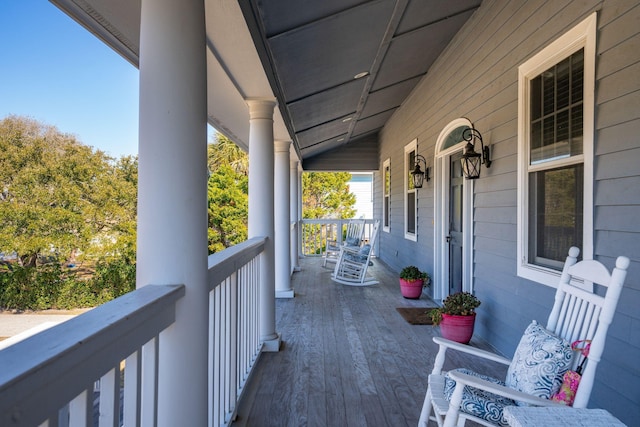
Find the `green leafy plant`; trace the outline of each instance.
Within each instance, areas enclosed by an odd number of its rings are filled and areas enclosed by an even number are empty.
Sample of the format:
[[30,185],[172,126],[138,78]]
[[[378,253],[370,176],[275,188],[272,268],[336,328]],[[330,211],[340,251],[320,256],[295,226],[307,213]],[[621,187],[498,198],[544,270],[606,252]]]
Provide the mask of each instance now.
[[429,275],[425,272],[420,271],[416,266],[407,266],[402,269],[399,276],[400,278],[408,281],[419,280],[423,280],[427,284],[429,280]]
[[474,314],[477,307],[481,304],[480,300],[469,292],[457,292],[447,297],[443,302],[443,306],[430,311],[430,315],[434,325],[439,325],[442,320],[442,314],[468,316]]

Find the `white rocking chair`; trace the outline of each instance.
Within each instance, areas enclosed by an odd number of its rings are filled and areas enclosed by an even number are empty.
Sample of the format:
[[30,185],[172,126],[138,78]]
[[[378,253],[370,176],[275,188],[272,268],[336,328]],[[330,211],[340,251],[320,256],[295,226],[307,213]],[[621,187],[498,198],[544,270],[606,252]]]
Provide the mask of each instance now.
[[[579,250],[573,246],[569,251],[555,296],[555,302],[545,329],[533,323],[527,329],[516,351],[513,361],[492,353],[437,337],[432,338],[440,347],[428,383],[428,387],[419,422],[419,427],[426,427],[428,419],[435,420],[439,426],[464,425],[467,419],[486,426],[507,425],[501,409],[521,402],[535,406],[547,406],[562,405],[549,399],[561,381],[562,373],[568,369],[575,370],[580,358],[575,356],[568,345],[577,340],[591,340],[591,347],[573,404],[573,408],[586,408],[594,382],[596,368],[603,352],[608,328],[612,321],[630,262],[628,258],[621,256],[617,258],[615,268],[611,274],[603,264],[594,260],[587,260],[576,263]],[[447,349],[459,351],[510,366],[505,382],[474,373],[465,369],[442,372]],[[549,357],[542,360],[534,360],[536,344],[539,351],[544,343],[544,350]],[[593,292],[594,283],[606,288],[605,297]],[[573,279],[578,279],[584,286],[578,287],[571,283]],[[552,366],[558,369],[552,374],[543,371]],[[555,353],[548,349],[551,342],[555,347]],[[588,285],[592,291],[584,290]],[[527,383],[525,377],[533,382]],[[537,369],[530,366],[537,364]]]
[[372,228],[368,244],[361,247],[355,247],[345,246],[341,247],[334,271],[332,275],[332,280],[339,283],[352,286],[368,286],[380,283],[372,278],[367,278],[366,272],[371,260],[372,252],[373,247],[377,238],[380,221],[376,220]]
[[[347,227],[345,240],[341,243],[335,239],[327,239],[326,241],[323,264],[323,267],[326,267],[327,262],[335,263],[338,259],[342,247],[346,246],[359,248],[361,245],[363,236],[365,229],[365,220],[350,220]],[[338,232],[341,236],[342,232],[342,227],[339,227]]]

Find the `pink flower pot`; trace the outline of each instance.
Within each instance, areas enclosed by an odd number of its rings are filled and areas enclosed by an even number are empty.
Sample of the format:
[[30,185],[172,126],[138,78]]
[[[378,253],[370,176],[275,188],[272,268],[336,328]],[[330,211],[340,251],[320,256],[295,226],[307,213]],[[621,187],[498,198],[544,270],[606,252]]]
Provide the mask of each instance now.
[[473,334],[476,314],[467,316],[443,314],[442,315],[442,320],[440,324],[440,328],[442,337],[454,341],[465,344],[469,342]]
[[419,299],[422,293],[423,284],[423,280],[419,279],[410,281],[403,279],[399,279],[400,281],[401,293],[404,298],[411,299]]

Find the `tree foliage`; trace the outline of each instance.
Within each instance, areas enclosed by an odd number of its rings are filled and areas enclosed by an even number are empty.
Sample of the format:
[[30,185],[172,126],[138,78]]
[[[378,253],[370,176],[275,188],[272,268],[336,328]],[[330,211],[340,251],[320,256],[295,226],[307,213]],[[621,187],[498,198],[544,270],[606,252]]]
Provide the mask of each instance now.
[[217,252],[246,240],[248,233],[248,155],[233,142],[221,134],[217,134],[215,140],[208,145],[208,165],[210,173],[208,185],[208,245],[210,254]]
[[[25,117],[9,116],[0,121],[0,216],[2,223],[0,230],[0,254],[18,254],[18,264],[0,266],[0,307],[22,309],[68,308],[92,306],[108,301],[135,288],[135,259],[138,163],[135,157],[111,158],[101,151],[83,145],[73,136]],[[208,222],[209,254],[219,251],[247,240],[248,206],[248,155],[227,137],[218,134],[208,148],[208,165],[210,173],[208,184]],[[355,196],[348,191],[349,173],[312,173],[303,175],[304,218],[351,218],[354,214]],[[95,269],[89,277],[80,275],[74,270],[66,267],[77,260],[90,259]]]
[[351,179],[351,174],[347,172],[332,173],[330,172],[305,172],[302,176],[303,200],[303,217],[307,219],[322,218],[349,219],[353,217],[357,211],[354,208],[356,197],[349,189],[348,183]]
[[137,159],[125,158],[116,161],[102,152],[81,144],[71,135],[61,133],[54,127],[41,124],[31,119],[15,116],[8,116],[0,122],[0,216],[3,220],[3,226],[0,230],[0,252],[17,253],[24,266],[35,266],[37,260],[51,257],[65,261],[73,259],[78,250],[86,254],[91,252],[112,253],[120,248],[135,252],[135,228],[137,188]]

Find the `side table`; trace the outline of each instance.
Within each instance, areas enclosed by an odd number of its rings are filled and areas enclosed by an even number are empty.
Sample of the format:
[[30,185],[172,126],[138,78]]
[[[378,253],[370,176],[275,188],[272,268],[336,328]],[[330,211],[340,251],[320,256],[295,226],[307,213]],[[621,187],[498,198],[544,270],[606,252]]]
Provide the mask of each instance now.
[[551,407],[547,407],[509,406],[504,409],[504,417],[511,427],[547,427],[552,426],[575,427],[625,427],[627,426],[604,409],[595,409],[564,407],[557,406]]

